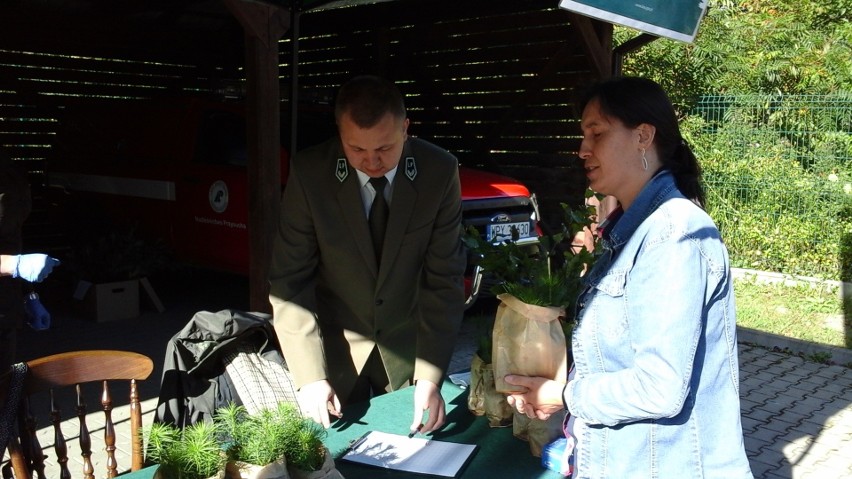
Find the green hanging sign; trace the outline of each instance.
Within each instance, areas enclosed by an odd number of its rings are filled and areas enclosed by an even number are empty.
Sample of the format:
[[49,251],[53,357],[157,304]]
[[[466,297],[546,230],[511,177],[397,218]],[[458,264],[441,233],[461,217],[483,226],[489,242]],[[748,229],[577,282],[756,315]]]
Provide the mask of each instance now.
[[700,21],[705,14],[708,2],[704,0],[639,0],[626,2],[610,0],[561,0],[559,6],[564,9],[609,22],[637,29],[655,35],[685,42],[690,43],[694,40]]

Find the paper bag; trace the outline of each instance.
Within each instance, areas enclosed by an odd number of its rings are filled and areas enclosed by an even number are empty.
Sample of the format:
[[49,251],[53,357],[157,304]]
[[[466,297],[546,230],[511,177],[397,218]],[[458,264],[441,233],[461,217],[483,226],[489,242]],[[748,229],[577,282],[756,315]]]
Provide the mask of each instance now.
[[528,441],[531,454],[536,457],[541,457],[544,447],[560,436],[564,437],[563,428],[563,422],[567,411],[560,411],[551,415],[548,419],[542,420],[534,418],[530,418],[514,410],[513,425],[513,435],[519,439]]
[[468,399],[468,409],[477,416],[487,416],[490,427],[506,427],[512,424],[513,409],[506,400],[506,396],[496,391],[494,382],[493,367],[482,360],[479,355],[475,354],[472,361],[470,387]]
[[496,391],[503,393],[519,392],[516,387],[505,382],[504,376],[508,374],[542,377],[565,383],[567,379],[568,358],[566,341],[560,320],[566,315],[563,308],[538,306],[527,304],[508,294],[502,294],[497,296],[501,302],[497,309],[493,333],[493,349],[492,356]]
[[290,475],[287,467],[286,458],[281,460],[261,466],[248,463],[241,461],[231,461],[226,464],[226,475],[231,479],[290,479]]
[[324,461],[321,467],[315,471],[306,471],[293,467],[289,467],[289,473],[292,479],[344,479],[344,477],[337,469],[332,455],[326,448],[325,453]]

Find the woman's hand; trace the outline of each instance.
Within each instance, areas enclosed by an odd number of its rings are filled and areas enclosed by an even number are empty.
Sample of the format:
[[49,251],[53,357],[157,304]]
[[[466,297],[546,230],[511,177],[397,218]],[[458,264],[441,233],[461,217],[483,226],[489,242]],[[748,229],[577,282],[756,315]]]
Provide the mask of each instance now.
[[517,375],[508,375],[503,378],[507,383],[525,388],[526,392],[511,394],[507,396],[508,403],[521,413],[530,418],[537,418],[544,421],[553,414],[563,409],[563,402],[562,393],[566,384],[539,377],[533,377]]

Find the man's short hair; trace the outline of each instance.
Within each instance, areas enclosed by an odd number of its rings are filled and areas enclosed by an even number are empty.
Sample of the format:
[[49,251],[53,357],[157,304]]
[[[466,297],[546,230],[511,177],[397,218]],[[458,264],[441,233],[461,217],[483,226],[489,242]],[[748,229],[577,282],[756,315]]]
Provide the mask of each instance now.
[[347,113],[357,126],[364,128],[369,128],[376,125],[387,113],[391,113],[397,118],[404,119],[406,114],[403,96],[399,89],[390,81],[374,75],[361,75],[351,79],[342,86],[338,92],[335,104],[335,119],[338,124],[344,113]]

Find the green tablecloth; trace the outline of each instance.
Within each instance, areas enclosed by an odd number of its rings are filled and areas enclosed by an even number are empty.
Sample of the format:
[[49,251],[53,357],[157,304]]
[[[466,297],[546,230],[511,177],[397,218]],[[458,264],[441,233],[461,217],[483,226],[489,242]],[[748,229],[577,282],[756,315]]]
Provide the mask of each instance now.
[[[439,440],[479,445],[475,455],[462,472],[461,477],[467,479],[481,478],[496,479],[504,478],[521,479],[551,479],[562,478],[561,474],[542,468],[540,458],[531,455],[528,443],[514,437],[510,428],[489,428],[487,418],[474,416],[467,408],[467,392],[448,381],[442,385],[442,394],[447,404],[447,422],[439,432],[425,436]],[[373,398],[369,404],[353,404],[345,409],[343,418],[333,423],[325,442],[329,449],[336,458],[342,456],[351,441],[371,430],[377,430],[389,433],[408,434],[412,415],[414,387]],[[347,479],[372,478],[423,478],[423,475],[393,471],[337,460],[337,468]]]

